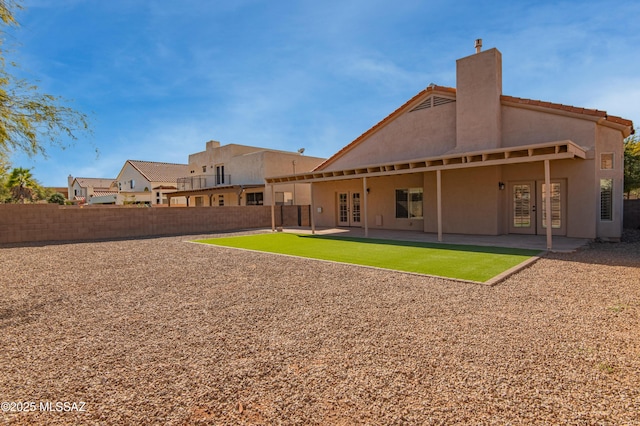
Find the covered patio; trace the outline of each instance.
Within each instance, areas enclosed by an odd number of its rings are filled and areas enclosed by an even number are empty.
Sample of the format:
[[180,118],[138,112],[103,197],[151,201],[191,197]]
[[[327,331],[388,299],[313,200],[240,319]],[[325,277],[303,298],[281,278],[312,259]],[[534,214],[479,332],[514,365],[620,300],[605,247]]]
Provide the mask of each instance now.
[[[562,140],[524,146],[510,147],[469,152],[451,152],[441,156],[402,161],[337,170],[321,170],[291,175],[267,178],[266,182],[274,194],[276,185],[295,182],[306,183],[352,180],[360,180],[362,184],[362,212],[363,222],[360,231],[367,238],[374,230],[369,227],[367,214],[368,208],[368,178],[431,172],[435,172],[437,181],[436,192],[437,220],[437,234],[433,235],[436,242],[444,242],[442,206],[443,202],[442,171],[482,167],[512,165],[527,163],[543,163],[544,167],[545,199],[551,199],[551,162],[559,160],[584,160],[587,156],[586,151],[571,140]],[[555,243],[562,241],[562,237],[552,236],[552,220],[551,203],[546,203],[545,210],[546,235],[542,236],[544,250],[551,251]],[[528,236],[520,234],[491,236],[486,238],[497,239],[503,237],[516,241],[539,240],[540,236]],[[311,211],[315,212],[313,184],[311,190]],[[311,214],[311,232],[316,233],[314,215]],[[272,228],[275,232],[275,213],[272,208]],[[376,228],[374,232],[387,232]],[[469,238],[477,238],[469,234]]]

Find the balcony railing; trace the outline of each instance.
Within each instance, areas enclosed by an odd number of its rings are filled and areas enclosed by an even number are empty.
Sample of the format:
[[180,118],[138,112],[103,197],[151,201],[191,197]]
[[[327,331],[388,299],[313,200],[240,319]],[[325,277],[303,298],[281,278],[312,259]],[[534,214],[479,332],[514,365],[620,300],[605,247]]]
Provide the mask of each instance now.
[[231,184],[231,175],[200,175],[198,176],[194,176],[179,178],[177,180],[177,191],[184,191],[206,189],[222,186],[226,186]]

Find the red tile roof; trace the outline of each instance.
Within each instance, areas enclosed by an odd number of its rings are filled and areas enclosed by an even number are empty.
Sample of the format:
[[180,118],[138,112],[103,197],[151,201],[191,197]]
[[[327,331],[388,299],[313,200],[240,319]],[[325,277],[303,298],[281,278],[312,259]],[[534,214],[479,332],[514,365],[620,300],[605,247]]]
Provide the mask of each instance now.
[[80,187],[86,188],[90,186],[96,188],[109,188],[115,179],[113,178],[95,178],[77,177],[73,180],[77,181]]
[[159,162],[144,161],[136,160],[126,160],[150,182],[175,182],[177,178],[186,176],[188,173],[188,164],[182,164]]
[[117,191],[94,191],[93,196],[97,197],[100,196],[104,196],[115,195],[119,192]]
[[[438,92],[456,95],[456,89],[450,87],[434,85],[428,87],[421,91],[367,131],[347,145],[316,167],[313,171],[322,170],[328,165],[357,145],[381,128],[403,113],[408,106],[412,105],[415,101],[432,92]],[[616,116],[609,115],[604,111],[593,109],[583,108],[537,100],[501,95],[500,101],[565,111],[577,114],[599,117],[603,118],[609,122],[625,126],[629,126],[632,134],[634,133],[633,124],[631,120],[626,119]]]
[[633,124],[631,120],[626,119],[616,116],[609,115],[604,111],[593,109],[584,108],[561,104],[517,97],[502,95],[500,99],[504,102],[508,102],[526,105],[535,106],[552,109],[560,110],[582,115],[586,115],[603,118],[607,121],[617,124],[633,127]]

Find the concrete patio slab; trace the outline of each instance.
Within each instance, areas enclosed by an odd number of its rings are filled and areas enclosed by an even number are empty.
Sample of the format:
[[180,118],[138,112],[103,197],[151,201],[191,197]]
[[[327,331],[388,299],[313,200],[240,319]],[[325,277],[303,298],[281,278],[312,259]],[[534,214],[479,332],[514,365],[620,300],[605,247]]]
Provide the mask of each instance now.
[[[453,244],[531,249],[547,252],[546,235],[517,235],[513,234],[492,236],[486,235],[443,234],[442,244]],[[369,229],[368,238],[437,243],[437,234],[414,231]],[[552,252],[574,252],[588,244],[592,240],[586,239],[572,238],[557,236],[553,236]],[[327,235],[364,238],[364,228],[316,228],[316,235]],[[311,233],[311,228],[305,227],[283,228],[283,232],[300,233]]]

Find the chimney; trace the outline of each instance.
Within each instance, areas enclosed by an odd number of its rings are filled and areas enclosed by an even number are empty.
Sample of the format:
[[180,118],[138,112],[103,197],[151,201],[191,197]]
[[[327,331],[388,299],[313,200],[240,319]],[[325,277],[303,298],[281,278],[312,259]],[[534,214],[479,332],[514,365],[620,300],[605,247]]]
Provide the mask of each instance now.
[[73,184],[74,178],[70,173],[67,179],[68,181],[67,191],[68,189],[67,199],[72,199],[73,195]]
[[[493,48],[457,60],[456,107],[456,145],[458,149],[470,151],[497,148],[501,147],[501,102],[500,97],[502,93],[502,62],[500,53],[497,49]],[[480,44],[476,40],[476,48]]]
[[482,48],[482,39],[476,39],[475,41],[475,45],[476,53],[480,53]]

